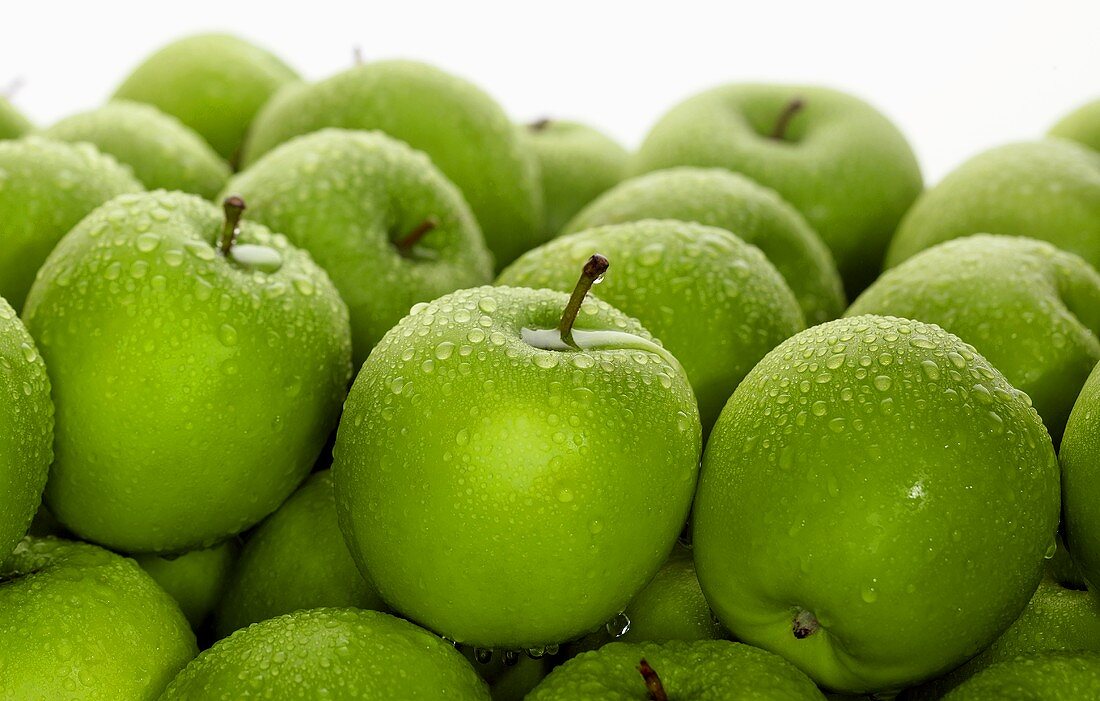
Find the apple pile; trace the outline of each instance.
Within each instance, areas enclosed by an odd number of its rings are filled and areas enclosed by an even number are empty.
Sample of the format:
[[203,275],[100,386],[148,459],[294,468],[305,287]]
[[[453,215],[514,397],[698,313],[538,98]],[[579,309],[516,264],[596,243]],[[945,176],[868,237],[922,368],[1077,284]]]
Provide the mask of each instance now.
[[380,699],[582,701],[873,698],[975,700],[1100,698],[1100,467],[1100,147],[1100,99],[1070,114],[1045,137],[982,152],[928,190],[904,135],[861,99],[823,87],[737,84],[713,88],[670,109],[633,154],[589,126],[551,119],[518,126],[480,89],[435,67],[405,60],[362,63],[319,83],[307,83],[277,57],[234,36],[185,37],[147,58],[104,106],[38,129],[0,98],[0,541],[0,700]]

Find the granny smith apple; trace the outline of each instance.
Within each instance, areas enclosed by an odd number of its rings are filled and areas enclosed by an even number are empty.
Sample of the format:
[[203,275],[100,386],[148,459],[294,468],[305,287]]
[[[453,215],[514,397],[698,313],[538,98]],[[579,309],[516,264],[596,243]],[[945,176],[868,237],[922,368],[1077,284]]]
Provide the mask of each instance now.
[[161,701],[232,701],[250,699],[308,700],[322,698],[338,701],[370,699],[489,701],[488,689],[461,654],[445,641],[408,622],[380,612],[330,608],[295,612],[262,622],[239,631],[200,654],[176,678],[160,697]]
[[806,326],[796,299],[776,269],[759,250],[723,229],[673,220],[644,220],[600,227],[560,237],[524,255],[499,275],[498,284],[569,291],[576,279],[576,271],[593,252],[599,251],[616,262],[616,271],[600,285],[597,296],[642,322],[646,329],[658,337],[682,364],[697,397],[703,429],[707,433],[738,383],[768,351]]
[[126,167],[87,144],[73,145],[35,137],[28,137],[18,140],[0,141],[0,295],[19,311],[38,270],[59,239],[91,211],[117,195],[141,191],[141,186]]
[[251,218],[287,235],[294,244],[306,249],[330,275],[350,309],[354,363],[358,368],[378,340],[418,302],[427,301],[460,288],[486,284],[492,277],[492,261],[474,217],[457,189],[423,154],[379,132],[326,129],[293,140],[277,148],[231,181],[227,192],[239,194],[249,203]]
[[147,189],[160,188],[188,192],[212,199],[221,191],[230,175],[229,166],[199,135],[176,119],[146,104],[119,100],[94,110],[73,115],[58,122],[42,132],[44,136],[61,141],[90,143],[129,167]]
[[116,701],[123,699],[155,699],[173,677],[198,652],[193,633],[175,602],[133,561],[92,545],[51,538],[25,538],[0,565],[0,699],[70,699]]
[[360,574],[348,550],[338,526],[331,473],[327,469],[311,476],[284,504],[249,535],[217,612],[216,631],[221,638],[249,624],[301,609],[328,607],[350,607],[381,610],[386,607],[372,584]]
[[238,553],[238,546],[235,540],[229,540],[215,546],[191,551],[178,555],[138,555],[135,560],[177,603],[193,628],[199,628],[220,601]]
[[1100,581],[1100,493],[1100,364],[1091,373],[1073,407],[1060,448],[1064,537],[1072,558],[1090,587],[1096,587]]
[[678,219],[726,229],[759,248],[775,266],[796,296],[807,323],[814,325],[840,316],[846,304],[841,279],[828,249],[798,211],[771,190],[741,175],[723,169],[680,167],[655,172],[626,180],[596,199],[565,226],[563,233],[573,233],[598,226],[648,219]]
[[489,686],[490,695],[493,701],[523,701],[529,692],[539,684],[560,660],[562,655],[558,653],[551,654],[543,650],[532,651],[538,656],[517,651],[493,651],[473,648],[468,646],[458,647]]
[[1023,701],[1075,701],[1100,698],[1100,652],[1047,652],[1021,656],[1002,662],[983,671],[945,696],[943,701],[1005,701],[1009,699]]
[[33,126],[25,116],[15,108],[7,98],[0,96],[0,139],[15,139],[24,136],[33,130]]
[[720,620],[739,639],[782,654],[828,689],[852,693],[895,691],[950,670],[989,645],[1019,616],[1040,581],[1045,553],[1053,553],[1059,508],[1058,464],[1047,432],[1027,398],[971,346],[933,324],[870,315],[843,319],[808,329],[778,346],[745,378],[723,411],[708,442],[693,512],[694,557],[702,590]]
[[778,192],[802,213],[831,250],[850,295],[862,290],[878,273],[886,247],[904,213],[922,190],[922,178],[917,160],[904,136],[888,119],[870,105],[853,96],[823,87],[784,85],[732,84],[707,90],[675,106],[652,128],[633,160],[633,172],[640,173],[683,165],[720,167],[739,172]]
[[5,399],[0,405],[0,559],[6,557],[26,533],[39,506],[52,455],[53,418],[54,410],[50,395],[50,382],[42,359],[33,340],[8,303],[0,297],[0,393]]
[[589,126],[568,120],[540,119],[524,126],[521,132],[537,160],[541,176],[542,196],[544,205],[543,238],[548,239],[558,234],[567,221],[596,197],[622,180],[625,175],[628,155],[621,145],[603,133]]
[[911,318],[938,325],[971,344],[1016,387],[1028,394],[1056,443],[1059,439],[1077,395],[1100,355],[1100,274],[1081,258],[1041,241],[1018,237],[975,235],[942,243],[918,254],[885,273],[854,302],[847,315],[878,314]]
[[58,246],[42,268],[29,296],[23,317],[49,368],[56,410],[55,456],[45,497],[54,515],[79,536],[127,552],[175,553],[209,546],[254,524],[277,507],[308,472],[336,422],[350,372],[350,338],[346,308],[325,273],[303,252],[258,224],[239,221],[244,204],[231,197],[222,209],[192,194],[157,192],[117,197],[85,218]]
[[715,620],[698,582],[691,550],[678,545],[670,557],[646,587],[631,602],[624,612],[631,624],[617,640],[624,642],[664,642],[672,640],[716,640],[726,637],[726,633]]
[[886,262],[888,266],[895,266],[920,251],[947,240],[979,233],[1024,236],[1047,241],[1062,249],[1078,254],[1095,267],[1100,268],[1100,154],[1082,145],[1062,139],[1049,139],[1041,141],[1014,143],[986,151],[965,162],[922,196],[906,215],[891,243]]
[[280,92],[258,115],[247,144],[244,164],[249,165],[267,152],[295,136],[329,127],[380,130],[427,154],[438,168],[460,189],[474,213],[499,266],[503,266],[528,249],[542,242],[542,206],[536,158],[500,106],[477,86],[434,67],[413,61],[381,61],[356,66],[319,83],[292,87]]
[[479,647],[521,651],[561,643],[598,627],[617,616],[654,575],[671,550],[685,521],[695,485],[700,438],[698,414],[688,381],[675,359],[636,321],[603,302],[584,298],[588,289],[607,267],[605,257],[592,255],[572,296],[544,289],[485,287],[459,291],[417,307],[384,337],[363,366],[348,397],[336,440],[333,468],[339,522],[353,556],[391,608],[450,639]]
[[703,701],[724,699],[812,701],[826,698],[809,678],[781,657],[751,646],[725,641],[673,641],[664,643],[611,643],[597,650],[581,654],[556,669],[527,697],[527,701],[605,701],[611,699],[646,701]]
[[1048,135],[1078,142],[1100,152],[1100,98],[1081,106],[1061,119],[1051,129]]
[[114,98],[146,103],[178,119],[203,137],[225,159],[236,163],[246,133],[259,109],[281,88],[298,80],[297,74],[279,58],[266,50],[238,37],[226,34],[197,34],[174,41],[145,59],[116,90]]

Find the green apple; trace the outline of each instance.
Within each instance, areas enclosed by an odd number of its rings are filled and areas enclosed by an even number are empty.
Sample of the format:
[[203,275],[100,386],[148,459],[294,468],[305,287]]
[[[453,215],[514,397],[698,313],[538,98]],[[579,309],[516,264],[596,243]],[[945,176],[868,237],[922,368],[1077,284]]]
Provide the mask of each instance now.
[[0,393],[5,399],[0,405],[0,559],[6,557],[27,532],[38,509],[52,456],[53,417],[54,411],[46,368],[33,340],[8,303],[0,297]]
[[573,233],[598,226],[648,219],[678,219],[726,229],[764,252],[795,294],[807,323],[814,325],[840,316],[846,304],[841,280],[829,250],[797,210],[771,190],[741,175],[724,169],[680,167],[654,172],[627,180],[598,198],[567,224],[562,233]]
[[851,693],[895,691],[950,670],[989,645],[1019,616],[1040,581],[1045,553],[1053,553],[1059,508],[1058,465],[1051,442],[1031,403],[969,345],[933,324],[869,315],[838,320],[809,329],[775,348],[741,383],[717,422],[706,449],[694,511],[694,554],[700,586],[719,619],[739,639],[783,655],[828,689]]
[[824,696],[807,676],[781,657],[747,645],[725,641],[672,641],[664,643],[611,643],[597,650],[581,654],[556,669],[527,697],[527,701],[637,701],[784,700],[824,700]]
[[238,546],[235,540],[229,540],[213,547],[195,550],[174,556],[164,556],[147,554],[137,556],[135,560],[178,604],[193,628],[199,628],[220,601],[237,556]]
[[347,607],[382,610],[385,606],[373,585],[360,574],[348,550],[338,526],[331,473],[327,470],[314,474],[281,507],[250,534],[217,611],[216,632],[221,638],[249,624],[298,610],[325,607]]
[[23,136],[33,131],[33,126],[22,113],[15,108],[8,99],[0,94],[0,140],[7,139],[15,139]]
[[523,126],[521,132],[537,160],[541,176],[542,196],[544,205],[543,238],[548,239],[558,234],[569,219],[595,198],[622,180],[626,171],[628,153],[620,144],[596,129],[573,121],[550,119],[542,119]]
[[250,218],[288,236],[295,245],[305,248],[330,275],[350,309],[354,364],[358,368],[380,338],[417,303],[430,300],[457,289],[485,284],[492,278],[492,262],[474,217],[459,192],[424,154],[380,133],[327,129],[294,139],[274,150],[230,182],[228,192],[241,195],[250,205]]
[[0,698],[99,701],[154,700],[182,667],[198,653],[194,635],[175,602],[133,561],[92,545],[51,538],[27,537],[0,566]]
[[410,61],[382,61],[356,66],[314,85],[300,85],[280,92],[257,117],[247,145],[244,163],[249,164],[290,138],[328,127],[380,130],[425,153],[461,191],[476,216],[499,267],[505,265],[526,250],[542,242],[542,207],[536,159],[499,105],[478,87],[429,65]]
[[116,90],[114,98],[147,103],[176,118],[198,133],[225,159],[236,163],[247,131],[260,108],[281,88],[298,80],[296,72],[273,54],[238,37],[226,34],[197,34],[174,41],[145,59]]
[[461,645],[461,650],[487,684],[493,701],[523,701],[529,692],[539,684],[553,668],[558,661],[559,655],[540,651],[537,657],[517,651],[495,651],[477,649]]
[[919,164],[905,138],[887,118],[859,98],[822,87],[783,85],[733,84],[707,90],[673,107],[652,129],[633,159],[633,171],[639,173],[684,165],[720,167],[739,172],[778,192],[787,201],[796,206],[830,248],[850,294],[858,292],[877,276],[887,244],[902,216],[923,188]]
[[1100,698],[1100,652],[1066,652],[1062,651],[1021,655],[988,668],[955,689],[945,697],[943,701],[1077,701]]
[[164,701],[233,701],[249,699],[310,700],[322,698],[340,701],[371,699],[489,701],[488,688],[458,651],[445,641],[408,622],[380,612],[330,608],[295,612],[262,622],[239,631],[200,654],[171,683],[159,700]]
[[327,276],[305,253],[256,223],[238,221],[244,204],[231,198],[221,209],[197,196],[161,191],[118,197],[89,215],[63,239],[44,265],[29,296],[24,318],[49,368],[56,410],[55,457],[45,495],[52,513],[78,536],[127,552],[175,553],[210,546],[256,523],[276,508],[307,474],[337,420],[350,373],[350,339],[347,310]]
[[1060,448],[1064,537],[1074,562],[1091,588],[1100,586],[1100,499],[1100,364],[1091,373],[1073,407]]
[[715,620],[698,582],[691,550],[678,545],[670,557],[650,582],[631,602],[624,613],[631,624],[618,640],[622,642],[664,642],[672,640],[716,640],[726,638],[726,633]]
[[58,241],[88,213],[117,195],[141,191],[141,186],[128,169],[89,145],[71,145],[33,136],[17,140],[0,141],[0,294],[19,312],[37,271]]
[[1051,128],[1049,134],[1051,136],[1073,140],[1083,144],[1095,150],[1100,151],[1100,98],[1081,106],[1064,117]]
[[971,344],[1016,387],[1027,393],[1057,444],[1071,409],[1084,382],[1100,357],[1100,274],[1081,258],[1041,241],[1019,237],[976,235],[941,243],[916,255],[885,273],[854,302],[847,315],[876,314],[898,316],[934,323]]
[[644,220],[600,227],[560,237],[524,255],[500,274],[497,284],[569,291],[576,279],[576,271],[592,253],[599,251],[616,262],[616,271],[601,284],[597,296],[638,320],[676,356],[687,374],[696,395],[704,433],[708,432],[736,385],[768,351],[806,326],[796,299],[776,269],[756,247],[747,244],[726,230],[673,220]]
[[890,245],[886,260],[887,266],[895,266],[920,251],[947,240],[979,233],[1024,236],[1047,241],[1065,250],[1078,254],[1095,267],[1100,268],[1100,155],[1079,144],[1060,139],[1008,144],[982,153],[965,162],[922,196],[906,215]]
[[695,485],[701,430],[691,386],[675,359],[634,320],[603,302],[584,299],[588,288],[606,270],[607,260],[595,254],[586,265],[573,296],[542,289],[486,287],[460,291],[417,307],[384,337],[361,369],[346,402],[334,452],[333,472],[340,526],[361,571],[369,574],[385,601],[399,613],[457,642],[507,650],[539,648],[570,640],[615,618],[655,574],[673,547],[687,515]]
[[67,142],[87,142],[131,168],[134,174],[148,190],[160,188],[188,192],[212,199],[221,191],[230,175],[229,166],[199,135],[176,119],[146,104],[119,100],[94,110],[74,115],[60,121],[42,132],[45,137]]

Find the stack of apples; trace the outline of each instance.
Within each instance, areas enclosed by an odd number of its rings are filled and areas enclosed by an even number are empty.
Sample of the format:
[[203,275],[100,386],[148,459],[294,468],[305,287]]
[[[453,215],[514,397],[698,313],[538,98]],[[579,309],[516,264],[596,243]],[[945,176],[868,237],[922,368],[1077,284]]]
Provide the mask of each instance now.
[[0,98],[0,446],[0,698],[13,700],[406,699],[581,701],[872,698],[876,699],[1100,699],[1100,444],[1100,175],[1100,100],[1077,109],[1043,136],[978,154],[927,190],[911,147],[893,124],[860,98],[817,86],[730,84],[693,96],[661,117],[634,153],[586,125],[546,119],[519,126],[480,88],[434,67],[409,61],[366,62],[312,84],[270,53],[230,34],[185,37],[146,58],[102,107],[38,129]]

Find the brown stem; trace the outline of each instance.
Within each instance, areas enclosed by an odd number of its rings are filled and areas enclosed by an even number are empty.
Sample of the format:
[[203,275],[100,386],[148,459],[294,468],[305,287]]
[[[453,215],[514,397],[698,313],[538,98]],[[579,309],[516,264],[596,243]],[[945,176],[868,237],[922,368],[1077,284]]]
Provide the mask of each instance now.
[[240,231],[240,221],[246,206],[243,200],[238,196],[233,195],[226,198],[223,203],[225,218],[223,230],[219,242],[219,249],[224,256],[228,256]]
[[427,234],[436,229],[439,225],[438,219],[432,217],[428,217],[398,240],[395,244],[399,251],[404,256],[409,256],[412,250]]
[[607,258],[595,252],[587,261],[583,267],[580,277],[572,293],[559,323],[559,330],[561,339],[564,344],[575,349],[579,349],[573,338],[573,326],[581,306],[588,292],[607,270],[610,264]]
[[536,133],[544,130],[552,124],[553,120],[547,117],[543,117],[528,124],[527,126],[529,130]]
[[806,638],[816,633],[820,628],[820,624],[812,612],[802,609],[797,612],[792,622],[792,632],[795,638],[801,640]]
[[776,140],[783,140],[790,122],[805,106],[804,100],[800,97],[795,97],[788,103],[778,117],[770,137]]
[[648,694],[649,701],[668,701],[669,698],[657,673],[650,665],[645,658],[642,658],[637,668],[643,678]]

